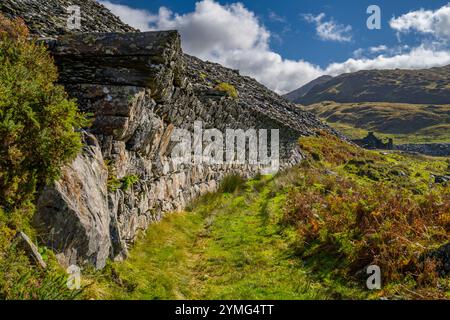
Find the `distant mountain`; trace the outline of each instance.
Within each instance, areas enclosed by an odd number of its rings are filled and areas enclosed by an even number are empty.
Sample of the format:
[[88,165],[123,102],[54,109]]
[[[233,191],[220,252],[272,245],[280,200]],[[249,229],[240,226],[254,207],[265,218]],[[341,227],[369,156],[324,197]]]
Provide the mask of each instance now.
[[302,109],[315,113],[319,118],[352,139],[364,138],[369,130],[375,132],[378,136],[382,136],[394,138],[394,143],[415,143],[450,142],[450,104],[445,105],[429,104],[408,104],[402,103],[378,102],[339,103],[328,101],[323,102],[306,106],[301,106]]
[[324,101],[333,101],[342,103],[363,102],[384,102],[403,103],[426,104],[450,104],[450,65],[443,67],[437,67],[429,69],[415,70],[403,70],[399,69],[391,70],[367,70],[344,74],[325,81],[319,78],[312,82],[320,82],[315,84],[310,88],[303,88],[311,84],[308,84],[297,91],[306,93],[297,97],[294,94],[297,90],[285,96],[290,100],[299,104],[307,105]]
[[315,86],[319,84],[322,84],[332,79],[333,77],[328,75],[324,75],[316,79],[289,93],[284,95],[284,97],[290,101],[295,102],[299,99],[305,95]]

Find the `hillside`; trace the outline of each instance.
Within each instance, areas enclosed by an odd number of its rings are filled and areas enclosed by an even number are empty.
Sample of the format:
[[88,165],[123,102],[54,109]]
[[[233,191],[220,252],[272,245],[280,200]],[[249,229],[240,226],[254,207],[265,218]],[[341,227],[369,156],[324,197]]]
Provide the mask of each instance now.
[[399,69],[391,70],[365,70],[352,73],[343,74],[335,77],[324,83],[319,83],[309,90],[304,96],[290,100],[299,104],[307,105],[324,101],[333,101],[343,103],[368,102],[386,102],[420,104],[450,104],[450,66],[427,69],[419,70],[403,70]]
[[320,118],[350,138],[354,139],[363,138],[369,130],[375,132],[382,136],[394,138],[395,142],[399,143],[448,142],[450,138],[450,105],[409,104],[378,102],[364,103],[337,103],[328,101],[300,107],[316,114]]
[[289,93],[284,95],[284,97],[290,101],[295,102],[297,101],[307,94],[314,86],[325,83],[332,79],[333,77],[326,75],[322,76],[317,78],[318,79],[313,80],[299,88]]
[[92,0],[57,0],[35,1],[11,0],[2,0],[0,3],[0,12],[9,18],[21,17],[26,23],[32,34],[42,37],[56,36],[70,32],[66,27],[68,16],[67,8],[72,5],[76,5],[80,7],[81,17],[81,28],[80,32],[132,32],[137,30],[125,24],[102,5]]

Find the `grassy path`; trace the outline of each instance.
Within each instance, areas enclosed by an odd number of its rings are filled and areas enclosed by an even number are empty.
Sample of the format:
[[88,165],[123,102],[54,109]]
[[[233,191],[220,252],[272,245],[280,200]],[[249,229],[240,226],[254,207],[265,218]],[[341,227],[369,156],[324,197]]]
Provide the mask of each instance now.
[[292,245],[295,240],[295,232],[280,225],[281,211],[280,207],[284,196],[273,194],[265,183],[253,181],[247,183],[245,190],[236,194],[216,194],[205,197],[194,205],[195,211],[169,215],[160,223],[151,226],[146,234],[132,249],[130,258],[123,262],[111,264],[102,275],[97,275],[95,284],[92,289],[96,297],[119,299],[323,299],[355,297],[355,293],[334,283],[328,285],[326,280],[313,278],[310,273],[293,254]]

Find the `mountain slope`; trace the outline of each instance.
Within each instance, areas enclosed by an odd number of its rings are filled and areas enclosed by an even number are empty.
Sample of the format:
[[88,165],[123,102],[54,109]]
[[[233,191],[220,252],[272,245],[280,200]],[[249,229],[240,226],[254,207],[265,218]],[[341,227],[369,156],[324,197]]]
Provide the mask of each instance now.
[[302,106],[302,109],[313,112],[321,119],[340,131],[348,137],[353,139],[357,139],[365,137],[368,131],[372,131],[380,135],[393,138],[395,143],[417,143],[446,142],[450,139],[450,105],[408,104],[381,102],[341,103],[327,101],[306,106]]
[[319,84],[323,84],[327,82],[333,78],[334,77],[332,77],[328,75],[324,75],[312,81],[311,81],[298,89],[284,95],[284,97],[290,101],[296,102],[294,101],[296,101],[305,95],[315,86]]
[[293,101],[296,103],[307,105],[324,101],[332,101],[344,103],[353,102],[390,102],[424,104],[446,104],[450,103],[450,65],[446,66],[419,70],[366,70],[340,75],[324,83],[316,85],[303,96]]

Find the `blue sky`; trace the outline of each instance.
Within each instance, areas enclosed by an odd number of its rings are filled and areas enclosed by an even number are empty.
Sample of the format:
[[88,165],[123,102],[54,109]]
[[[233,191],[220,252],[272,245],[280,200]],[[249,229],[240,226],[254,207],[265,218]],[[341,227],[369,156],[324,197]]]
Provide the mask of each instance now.
[[[271,88],[281,93],[287,92],[323,74],[338,74],[362,69],[385,68],[422,68],[450,63],[450,5],[448,0],[380,0],[376,1],[370,0],[243,0],[239,1],[203,0],[110,0],[101,2],[128,23],[145,30],[178,29],[182,36],[184,50],[203,59],[212,60],[240,70],[244,73],[254,77]],[[369,16],[366,12],[368,5],[377,4],[381,10],[381,30],[369,30],[365,24]]]

